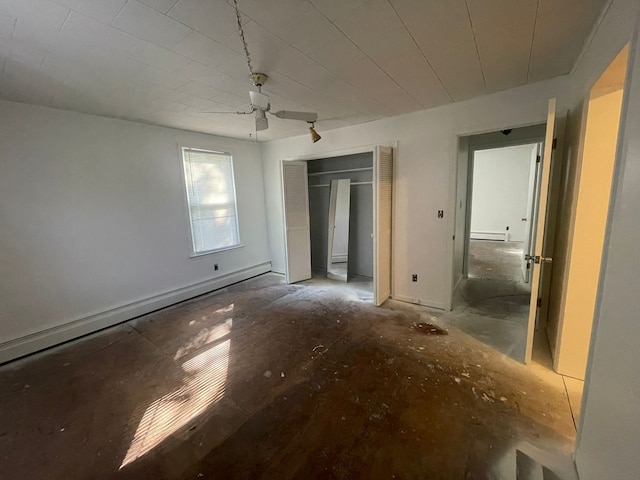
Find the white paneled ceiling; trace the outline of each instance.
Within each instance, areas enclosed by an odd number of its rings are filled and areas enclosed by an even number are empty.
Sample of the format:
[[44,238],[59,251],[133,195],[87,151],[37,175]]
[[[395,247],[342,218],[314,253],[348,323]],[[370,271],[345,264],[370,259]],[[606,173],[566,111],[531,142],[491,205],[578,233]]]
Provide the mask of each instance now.
[[[569,73],[607,0],[238,0],[254,69],[270,76],[265,88],[274,109],[317,111],[320,118],[315,128],[321,131],[453,102]],[[240,138],[255,136],[252,116],[203,113],[212,111],[231,112],[248,107],[248,92],[251,88],[231,0],[0,0],[0,98]],[[270,128],[258,134],[262,141],[306,133],[305,123],[270,118]]]

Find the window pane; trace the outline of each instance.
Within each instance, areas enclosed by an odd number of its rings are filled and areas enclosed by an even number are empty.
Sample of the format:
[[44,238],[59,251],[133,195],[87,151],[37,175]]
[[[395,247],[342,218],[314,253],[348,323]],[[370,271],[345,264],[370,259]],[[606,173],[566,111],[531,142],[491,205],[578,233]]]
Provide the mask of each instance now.
[[232,160],[230,154],[182,148],[185,178],[188,199],[194,254],[203,253],[239,245],[239,239]]

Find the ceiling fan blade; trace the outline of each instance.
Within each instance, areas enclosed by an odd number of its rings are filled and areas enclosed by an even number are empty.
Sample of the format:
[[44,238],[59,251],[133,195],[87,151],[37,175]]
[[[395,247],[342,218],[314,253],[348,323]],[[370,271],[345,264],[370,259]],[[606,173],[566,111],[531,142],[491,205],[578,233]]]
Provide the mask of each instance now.
[[228,114],[241,115],[250,114],[254,112],[234,111],[204,111],[199,113],[204,114]]
[[307,112],[291,111],[280,110],[271,114],[279,118],[283,119],[296,120],[308,122],[312,123],[318,120],[318,114],[311,112]]

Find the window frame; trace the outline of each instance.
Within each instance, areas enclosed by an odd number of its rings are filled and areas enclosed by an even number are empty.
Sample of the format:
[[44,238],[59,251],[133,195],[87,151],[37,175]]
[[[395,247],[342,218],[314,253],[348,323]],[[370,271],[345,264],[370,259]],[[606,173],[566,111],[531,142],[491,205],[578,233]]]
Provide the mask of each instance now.
[[[233,156],[231,152],[179,145],[179,157],[185,205],[188,221],[188,228],[190,240],[189,245],[190,245],[189,258],[196,258],[225,251],[232,250],[245,247],[241,242],[240,227],[234,165]],[[191,211],[192,207],[189,194],[189,184],[187,176],[185,157],[185,153],[190,151],[215,154],[228,156],[231,168],[231,178],[233,190],[233,199],[235,210],[237,238],[236,244],[214,249],[196,252],[195,242],[194,227]]]

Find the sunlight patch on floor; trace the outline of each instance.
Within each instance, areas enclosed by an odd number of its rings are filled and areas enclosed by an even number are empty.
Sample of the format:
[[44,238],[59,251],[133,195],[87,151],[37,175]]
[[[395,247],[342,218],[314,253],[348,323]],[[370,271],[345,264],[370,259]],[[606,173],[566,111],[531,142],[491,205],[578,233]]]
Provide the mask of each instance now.
[[[230,338],[216,344],[182,364],[185,374],[182,387],[154,401],[146,410],[139,424],[133,439],[122,463],[120,469],[146,454],[173,434],[177,432],[223,397],[225,393],[229,360]],[[223,338],[231,331],[232,319],[228,319],[225,323],[207,334],[207,344]]]
[[213,343],[227,335],[231,332],[232,323],[232,319],[230,318],[223,323],[210,328],[204,328],[184,346],[178,349],[174,357],[176,361],[186,356],[192,352],[205,346],[206,345]]

